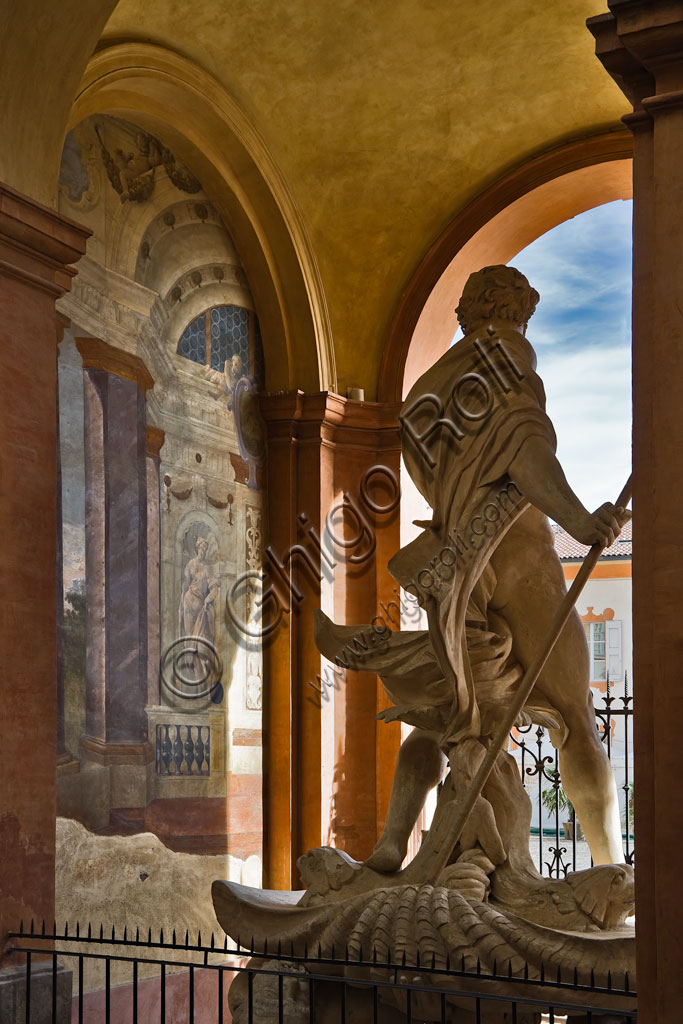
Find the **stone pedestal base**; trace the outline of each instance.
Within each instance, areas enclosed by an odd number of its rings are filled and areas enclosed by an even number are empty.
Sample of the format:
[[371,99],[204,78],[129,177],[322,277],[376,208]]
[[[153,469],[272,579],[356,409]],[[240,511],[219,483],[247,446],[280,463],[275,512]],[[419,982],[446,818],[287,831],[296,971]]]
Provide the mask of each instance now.
[[0,1021],[4,1024],[25,1024],[29,1019],[31,1024],[49,1024],[54,1020],[59,1024],[68,1024],[71,1020],[72,985],[72,972],[58,966],[56,977],[56,1018],[52,1017],[53,985],[53,970],[51,962],[43,961],[31,963],[30,986],[30,1018],[26,1014],[27,994],[27,972],[25,964],[0,968]]
[[109,826],[112,809],[130,808],[138,810],[147,806],[150,796],[154,771],[154,751],[150,743],[109,744],[84,736],[81,741],[81,766],[76,783],[71,790],[64,783],[60,788],[64,804],[68,800],[73,814],[77,801],[81,808],[74,815],[92,831],[99,831]]

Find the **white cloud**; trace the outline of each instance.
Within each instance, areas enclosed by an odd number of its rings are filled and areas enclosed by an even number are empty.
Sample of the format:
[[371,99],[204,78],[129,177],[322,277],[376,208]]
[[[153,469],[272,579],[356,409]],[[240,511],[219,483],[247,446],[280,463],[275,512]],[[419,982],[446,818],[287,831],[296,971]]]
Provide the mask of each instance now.
[[511,263],[525,273],[542,298],[529,327],[529,337],[538,353],[538,371],[546,387],[547,407],[558,437],[558,455],[571,486],[591,511],[604,501],[615,500],[630,472],[631,458],[630,306],[631,302],[631,203],[617,202],[593,209],[555,228],[521,252]]
[[558,456],[570,484],[584,504],[592,511],[605,501],[614,501],[630,473],[631,451],[630,346],[621,345],[577,352],[564,351],[559,347],[539,354],[538,370],[544,382],[547,399],[547,411],[555,427],[558,439]]

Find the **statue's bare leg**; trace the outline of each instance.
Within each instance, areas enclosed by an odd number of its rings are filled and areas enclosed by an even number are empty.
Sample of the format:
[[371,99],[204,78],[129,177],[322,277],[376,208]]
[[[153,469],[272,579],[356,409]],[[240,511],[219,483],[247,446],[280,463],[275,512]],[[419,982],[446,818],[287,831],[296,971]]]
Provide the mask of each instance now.
[[[583,625],[574,610],[538,681],[537,687],[562,716],[568,729],[568,736],[560,751],[560,768],[563,786],[578,815],[596,864],[620,863],[624,861],[618,800],[614,778],[604,747],[598,736],[589,681],[589,660]],[[491,604],[509,624],[513,636],[514,652],[523,668],[527,668],[549,634],[554,614],[566,591],[563,571],[554,549],[552,535],[544,516],[531,507],[511,529],[491,559],[498,580]]]
[[406,855],[409,838],[429,792],[442,778],[445,768],[445,759],[434,736],[416,729],[406,738],[399,751],[385,827],[372,855],[366,862],[369,867],[384,873],[398,871]]

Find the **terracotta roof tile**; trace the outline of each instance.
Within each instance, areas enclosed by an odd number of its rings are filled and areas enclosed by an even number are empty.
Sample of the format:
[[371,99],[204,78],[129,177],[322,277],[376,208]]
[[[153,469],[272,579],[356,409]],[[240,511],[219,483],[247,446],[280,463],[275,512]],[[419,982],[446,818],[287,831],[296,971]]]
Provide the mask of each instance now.
[[[562,561],[583,559],[589,551],[589,547],[578,542],[559,526],[555,524],[550,524],[553,532],[556,551]],[[630,520],[625,526],[617,541],[603,552],[601,558],[632,558],[632,524]]]

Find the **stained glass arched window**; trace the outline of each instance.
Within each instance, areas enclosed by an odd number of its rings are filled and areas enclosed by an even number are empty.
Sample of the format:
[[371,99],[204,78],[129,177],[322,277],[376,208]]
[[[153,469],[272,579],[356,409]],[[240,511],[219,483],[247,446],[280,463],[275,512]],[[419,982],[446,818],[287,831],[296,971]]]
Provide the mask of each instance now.
[[247,308],[231,305],[223,305],[208,309],[189,324],[184,330],[177,347],[177,354],[222,373],[226,362],[236,356],[241,357],[243,376],[253,376],[262,387],[264,380],[264,362],[260,330],[255,313]]

